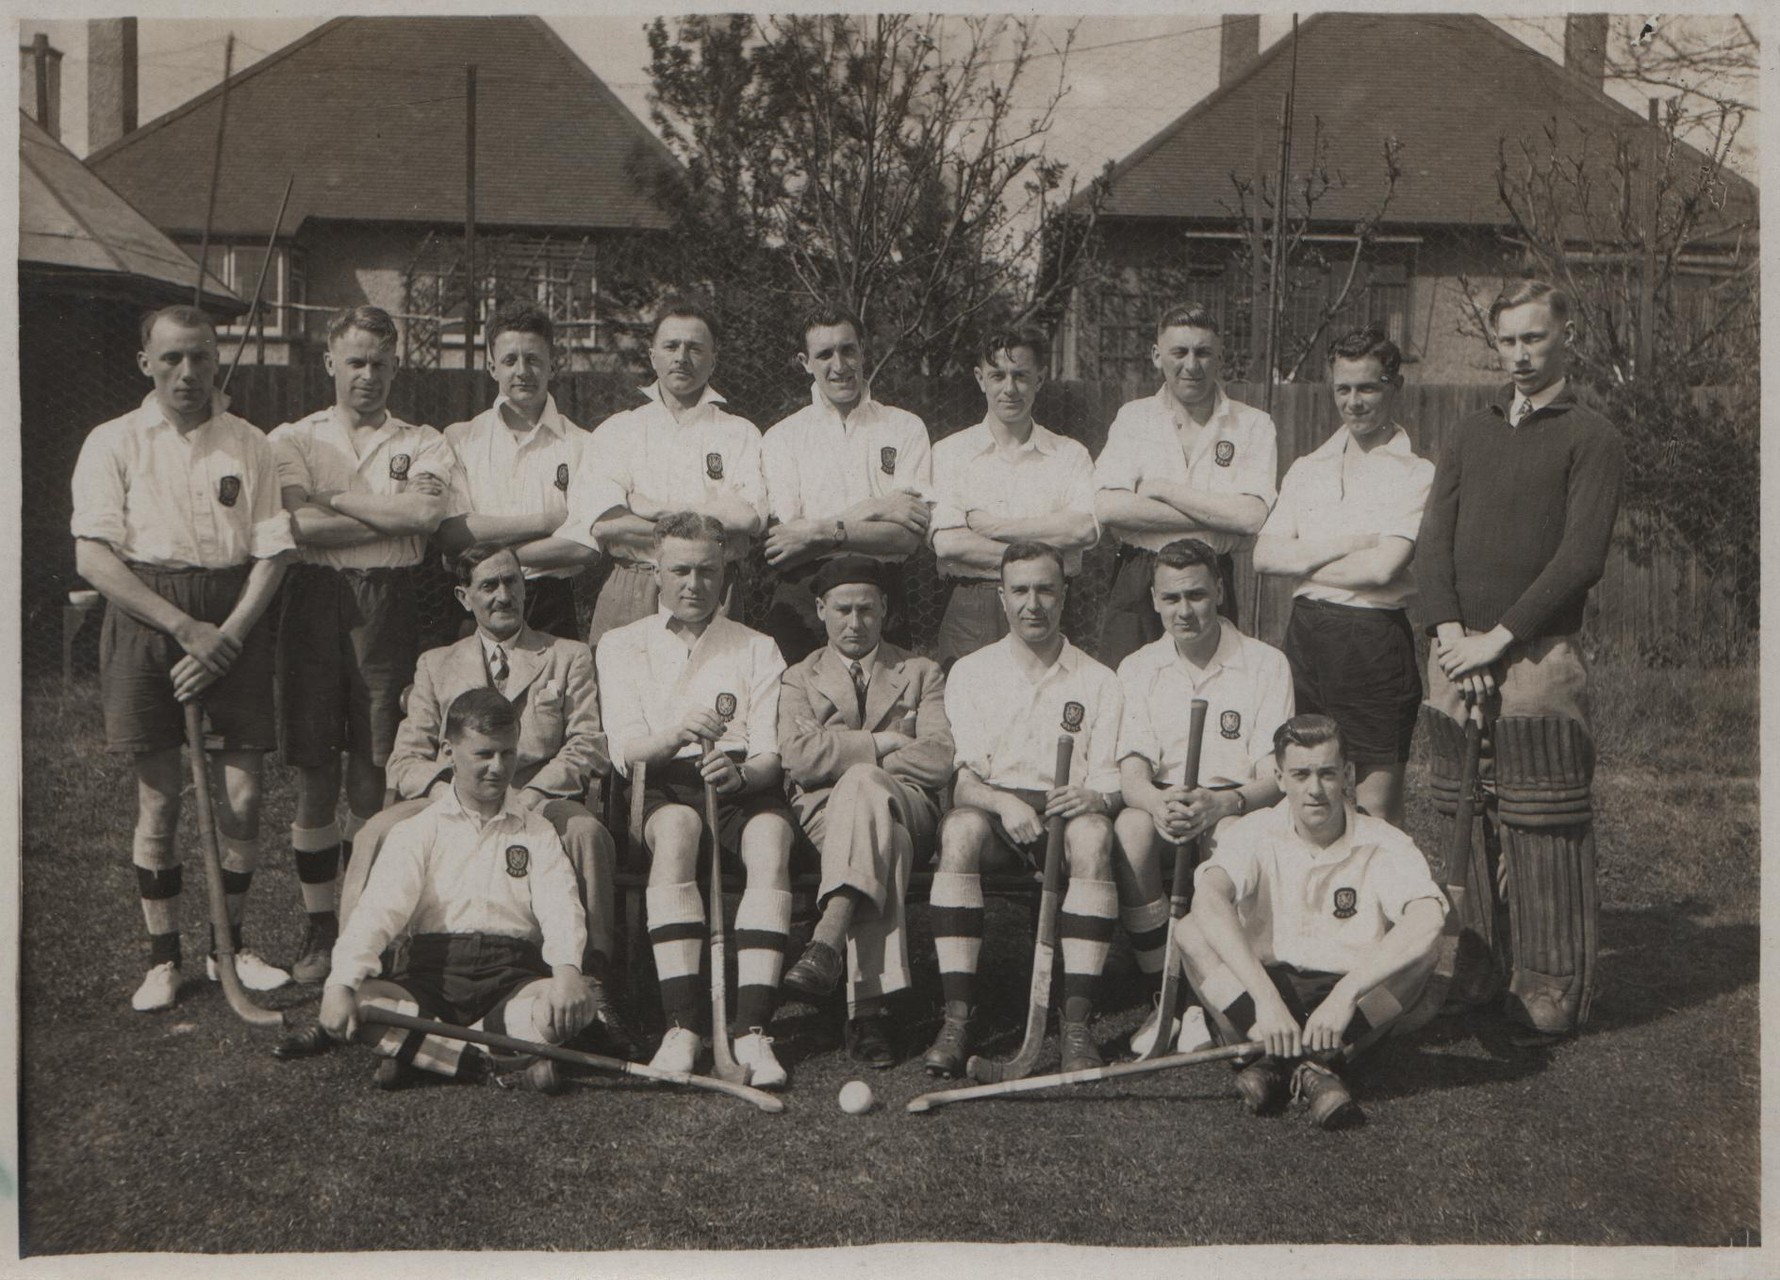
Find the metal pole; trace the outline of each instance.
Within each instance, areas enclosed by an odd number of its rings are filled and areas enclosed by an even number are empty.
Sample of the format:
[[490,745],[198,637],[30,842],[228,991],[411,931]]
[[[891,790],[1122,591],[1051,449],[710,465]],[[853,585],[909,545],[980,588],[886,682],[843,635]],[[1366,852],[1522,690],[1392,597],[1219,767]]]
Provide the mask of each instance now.
[[1282,274],[1288,265],[1284,261],[1284,237],[1288,232],[1290,163],[1296,78],[1299,48],[1298,35],[1298,16],[1293,14],[1292,55],[1287,91],[1283,102],[1279,162],[1268,297],[1267,361],[1265,370],[1264,407],[1270,414],[1274,401],[1274,387],[1277,379],[1279,328],[1283,288]]
[[[222,383],[222,388],[225,393],[241,359],[253,328],[256,315],[260,315],[264,283],[271,264],[294,182],[294,173],[288,180],[276,217],[259,274],[242,335]],[[263,331],[262,327],[260,349],[263,353]]]
[[200,251],[193,303],[194,307],[201,307],[209,244],[219,183],[225,132],[234,42],[234,34],[230,32],[225,43],[225,65],[219,107],[219,117],[213,153],[213,165]]
[[1658,175],[1662,139],[1659,134],[1659,100],[1653,97],[1648,99],[1648,116],[1652,130],[1646,169],[1649,203],[1649,220],[1643,232],[1643,261],[1639,284],[1638,331],[1636,347],[1636,363],[1634,376],[1648,385],[1653,346],[1653,331],[1655,324],[1655,280],[1657,265],[1657,239],[1660,208],[1660,189]]
[[466,70],[465,154],[465,293],[466,299],[464,369],[475,369],[475,346],[478,300],[476,256],[476,220],[475,203],[476,167],[477,65],[468,63]]

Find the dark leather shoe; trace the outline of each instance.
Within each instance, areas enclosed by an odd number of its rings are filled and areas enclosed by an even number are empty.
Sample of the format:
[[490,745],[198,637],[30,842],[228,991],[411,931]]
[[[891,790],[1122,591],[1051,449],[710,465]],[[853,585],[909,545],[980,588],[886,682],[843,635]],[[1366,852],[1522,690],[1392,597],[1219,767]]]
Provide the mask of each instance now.
[[923,1057],[924,1066],[930,1074],[951,1078],[963,1076],[971,1048],[971,1022],[974,1012],[972,1006],[958,1002],[948,1002],[945,1007],[944,1021],[937,1037]]
[[315,1056],[328,1052],[335,1045],[332,1037],[319,1023],[311,1024],[284,1037],[272,1050],[274,1058],[286,1061]]
[[848,1019],[845,1029],[846,1052],[852,1060],[879,1070],[892,1068],[897,1064],[898,1056],[890,1037],[891,1022],[887,1013]]
[[1331,1068],[1309,1060],[1300,1061],[1293,1079],[1293,1092],[1308,1103],[1312,1122],[1321,1129],[1335,1130],[1365,1123],[1365,1115],[1340,1078]]
[[1280,1058],[1264,1056],[1241,1068],[1235,1077],[1235,1083],[1245,1107],[1251,1114],[1259,1116],[1274,1114],[1281,1110],[1288,1099],[1292,1073],[1290,1065]]
[[1105,1065],[1086,1021],[1073,1021],[1065,1019],[1060,1022],[1061,1071],[1072,1072],[1094,1069]]
[[497,1086],[504,1089],[529,1091],[547,1095],[555,1095],[563,1092],[564,1084],[553,1059],[538,1057],[522,1070],[509,1072],[495,1076],[494,1081]]
[[833,995],[839,986],[844,974],[844,959],[836,949],[822,942],[812,941],[798,960],[783,977],[781,986],[809,999],[825,999]]

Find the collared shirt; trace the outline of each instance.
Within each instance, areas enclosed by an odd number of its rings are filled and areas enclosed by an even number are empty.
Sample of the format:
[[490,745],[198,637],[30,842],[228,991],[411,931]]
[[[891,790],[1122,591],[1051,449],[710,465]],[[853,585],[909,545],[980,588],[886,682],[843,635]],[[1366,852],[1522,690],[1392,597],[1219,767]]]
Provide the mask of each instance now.
[[[1415,540],[1433,479],[1434,463],[1415,454],[1405,431],[1397,424],[1389,424],[1390,437],[1367,452],[1351,445],[1350,428],[1340,426],[1323,445],[1293,463],[1280,487],[1279,498],[1259,536],[1289,539],[1359,534]],[[1389,609],[1403,608],[1414,593],[1413,572],[1407,561],[1387,585],[1376,587],[1341,587],[1318,582],[1315,573],[1297,580],[1293,595],[1350,606]]]
[[[410,424],[387,414],[382,425],[365,437],[362,457],[355,446],[353,431],[336,405],[275,429],[269,437],[276,453],[280,486],[300,488],[306,493],[343,492],[394,495],[407,492],[412,479],[423,473],[434,475],[446,485],[446,515],[463,514],[468,508],[463,473],[445,436],[431,426]],[[364,543],[342,547],[305,546],[300,549],[305,562],[339,568],[386,568],[412,566],[424,558],[428,538],[422,535],[380,537]]]
[[[450,425],[444,433],[463,469],[469,512],[498,516],[542,513],[560,524],[568,517],[570,484],[578,472],[589,433],[559,413],[554,397],[548,396],[538,422],[526,432],[515,432],[507,426],[502,410],[507,397],[500,397],[490,409],[470,420]],[[526,578],[575,576],[576,567],[557,570],[526,569]]]
[[1544,408],[1558,399],[1564,392],[1567,386],[1567,378],[1559,378],[1531,396],[1524,395],[1516,389],[1513,393],[1508,413],[1508,422],[1514,426],[1519,425],[1523,411],[1529,412]]
[[72,477],[72,535],[104,542],[123,560],[164,567],[226,568],[295,549],[289,515],[283,510],[274,451],[261,431],[238,417],[221,412],[182,437],[152,392],[137,409],[94,428],[83,443]]
[[[615,768],[629,777],[629,759],[640,739],[678,725],[694,708],[714,709],[727,720],[724,735],[716,744],[718,750],[752,756],[778,753],[777,726],[779,682],[787,666],[774,640],[718,613],[689,650],[680,636],[668,628],[674,616],[665,609],[603,635],[595,652],[603,719]],[[695,757],[703,753],[698,743],[688,743],[675,758]]]
[[[1213,413],[1203,426],[1196,425],[1164,384],[1155,395],[1126,403],[1114,418],[1095,468],[1095,489],[1137,491],[1142,481],[1181,483],[1218,494],[1255,496],[1271,507],[1274,499],[1277,473],[1277,428],[1269,415],[1258,408],[1232,400],[1218,387]],[[1198,538],[1219,553],[1229,553],[1241,545],[1243,535],[1208,529],[1192,532],[1119,532],[1122,539],[1152,552],[1183,536]]]
[[1057,739],[1067,733],[1075,739],[1069,781],[1104,794],[1119,791],[1117,750],[1124,699],[1116,675],[1065,640],[1057,660],[1034,678],[1027,665],[1030,655],[1011,634],[957,661],[947,679],[944,704],[954,737],[956,763],[995,788],[1047,791],[1059,783],[1053,780]]
[[492,684],[495,680],[496,662],[495,650],[500,648],[510,676],[512,661],[510,645],[517,638],[517,634],[506,641],[498,641],[478,628],[476,634],[481,646],[485,668]]
[[833,518],[861,501],[899,491],[909,491],[924,497],[932,494],[932,451],[925,425],[915,414],[875,401],[867,394],[843,423],[839,412],[812,386],[812,403],[778,422],[765,433],[762,445],[765,480],[772,517],[780,521]]
[[768,508],[761,462],[761,434],[752,422],[722,410],[723,397],[707,386],[698,405],[677,421],[664,403],[658,382],[643,390],[648,403],[613,415],[595,428],[583,450],[580,465],[570,489],[567,515],[556,536],[598,548],[592,525],[609,510],[628,506],[632,495],[638,492],[668,506],[699,505],[723,494],[733,495],[755,509],[764,523]]
[[1248,781],[1264,761],[1270,768],[1274,732],[1294,714],[1294,690],[1289,662],[1279,649],[1241,633],[1228,620],[1220,619],[1220,639],[1204,670],[1197,669],[1180,656],[1170,635],[1135,650],[1121,663],[1118,672],[1126,707],[1118,756],[1138,755],[1150,764],[1156,783],[1172,786],[1180,783],[1187,755],[1191,699],[1204,698],[1208,705],[1201,746],[1200,783],[1206,786],[1215,780]]
[[509,794],[498,814],[485,820],[464,809],[452,787],[425,809],[391,828],[348,925],[334,947],[328,982],[354,987],[380,970],[380,952],[402,933],[481,933],[539,941],[546,964],[580,966],[587,929],[575,874],[550,823],[535,811],[525,811]]
[[1287,800],[1221,825],[1216,850],[1196,871],[1195,884],[1200,886],[1211,867],[1222,869],[1235,887],[1239,922],[1263,963],[1284,963],[1310,970],[1335,973],[1352,972],[1414,900],[1431,899],[1445,911],[1447,902],[1429,874],[1427,862],[1408,835],[1381,820],[1358,814],[1350,804],[1343,836],[1323,850],[1296,834]]
[[[988,418],[942,440],[933,447],[933,473],[936,501],[929,536],[946,529],[966,527],[968,513],[976,509],[998,517],[1023,518],[1051,514],[1063,509],[1093,514],[1093,464],[1083,445],[1034,423],[1027,442],[1009,449],[998,447]],[[1065,552],[1065,572],[1072,576],[1081,570],[1082,550]],[[956,576],[994,578],[973,570]]]

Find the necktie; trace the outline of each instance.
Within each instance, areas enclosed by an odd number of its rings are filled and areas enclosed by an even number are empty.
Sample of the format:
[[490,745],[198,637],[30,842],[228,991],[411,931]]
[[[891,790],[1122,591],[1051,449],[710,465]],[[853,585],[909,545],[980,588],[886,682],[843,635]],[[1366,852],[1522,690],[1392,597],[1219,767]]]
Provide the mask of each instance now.
[[1530,412],[1532,407],[1529,401],[1523,398],[1515,405],[1511,420],[1511,425],[1517,427],[1521,424]]
[[497,689],[504,683],[508,676],[510,670],[508,660],[503,647],[498,644],[492,650],[489,664],[491,677]]
[[868,681],[862,666],[858,661],[852,661],[850,665],[850,672],[856,695],[859,718],[862,728],[864,724]]

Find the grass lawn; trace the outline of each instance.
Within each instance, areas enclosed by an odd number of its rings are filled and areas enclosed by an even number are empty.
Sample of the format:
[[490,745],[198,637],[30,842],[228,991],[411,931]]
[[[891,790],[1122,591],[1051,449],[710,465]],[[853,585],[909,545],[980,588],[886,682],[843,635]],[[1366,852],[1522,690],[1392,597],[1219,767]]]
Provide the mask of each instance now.
[[[839,1013],[788,1003],[773,1030],[794,1076],[786,1113],[775,1117],[718,1097],[589,1079],[558,1099],[449,1085],[378,1094],[364,1049],[286,1065],[269,1056],[273,1037],[238,1022],[192,962],[180,1005],[164,1015],[133,1014],[126,1000],[145,968],[146,946],[128,854],[133,792],[126,769],[105,753],[94,695],[39,688],[24,700],[22,1243],[28,1255],[124,1250],[616,1249],[797,1247],[931,1240],[1163,1245],[1258,1243],[1736,1245],[1759,1243],[1759,885],[1755,673],[1599,670],[1602,985],[1587,1035],[1549,1055],[1507,1049],[1493,1016],[1446,1024],[1380,1051],[1358,1077],[1370,1125],[1341,1135],[1314,1132],[1300,1111],[1262,1122],[1241,1113],[1226,1068],[1217,1065],[909,1117],[901,1105],[931,1083],[914,1061],[871,1080],[887,1106],[862,1118],[841,1114],[834,1093],[857,1072],[839,1049]],[[280,843],[292,802],[285,770],[269,766],[265,858],[250,907],[249,940],[275,961],[291,957],[301,930],[299,887]],[[1017,1040],[1031,951],[1024,907],[992,902],[984,967],[998,1053]],[[916,908],[918,987],[909,1005],[917,1051],[936,1028],[939,995],[924,908]],[[202,886],[188,805],[185,954],[203,955]],[[1139,1021],[1136,989],[1113,982],[1098,1029],[1106,1044]],[[1424,845],[1439,838],[1416,767],[1410,828]],[[294,989],[271,1000],[298,1006],[315,994]]]

